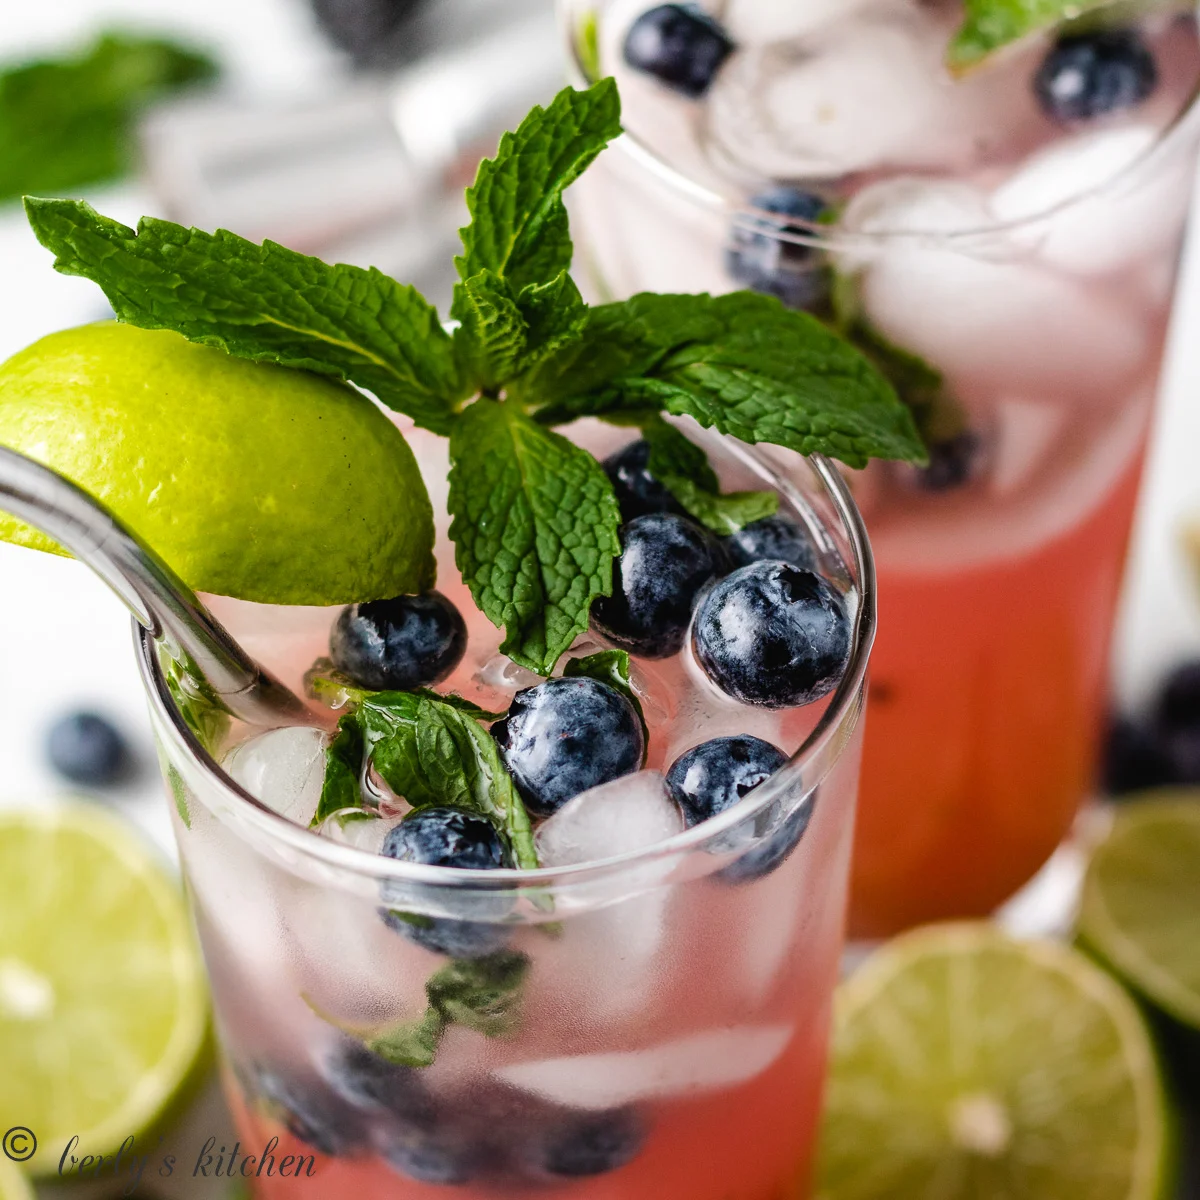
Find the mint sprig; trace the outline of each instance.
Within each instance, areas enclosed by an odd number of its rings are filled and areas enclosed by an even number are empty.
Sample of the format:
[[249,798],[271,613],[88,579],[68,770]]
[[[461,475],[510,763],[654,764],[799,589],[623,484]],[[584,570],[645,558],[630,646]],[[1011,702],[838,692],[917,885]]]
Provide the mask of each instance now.
[[[467,196],[472,221],[463,231],[451,335],[421,295],[374,270],[324,263],[268,242],[258,246],[225,231],[209,234],[147,217],[134,231],[75,201],[27,199],[30,223],[62,272],[90,277],[103,288],[120,320],[180,334],[249,359],[315,371],[349,381],[451,441],[450,505],[457,563],[479,607],[505,632],[504,653],[545,676],[587,624],[592,600],[610,593],[620,514],[610,483],[592,456],[546,427],[593,415],[637,415],[654,444],[654,462],[683,506],[712,529],[725,532],[768,512],[771,501],[756,493],[722,497],[710,468],[656,414],[686,416],[748,442],[765,441],[863,466],[870,455],[922,462],[925,454],[910,414],[870,360],[813,317],[787,310],[774,298],[744,292],[727,296],[646,296],[589,310],[569,274],[572,249],[563,192],[620,130],[616,84],[607,79],[584,91],[564,90],[546,109],[536,108],[484,164]],[[445,722],[443,734],[466,762],[469,737]]]
[[387,405],[437,433],[448,433],[457,403],[465,397],[452,344],[435,310],[419,293],[376,270],[344,265],[331,266],[268,241],[259,246],[225,230],[210,234],[153,218],[142,218],[136,231],[98,213],[84,201],[25,199],[26,212],[38,240],[56,254],[55,268],[64,274],[84,276],[99,283],[119,319],[146,329],[172,329],[193,341],[221,348],[239,357],[317,372],[357,383]]
[[218,67],[208,56],[170,41],[107,32],[77,55],[18,64],[0,72],[0,203],[31,192],[53,193],[112,180],[128,173],[136,160],[135,118],[143,106],[168,93],[215,77]]
[[450,439],[451,473],[448,505],[453,518],[450,533],[456,545],[456,562],[480,609],[507,633],[501,651],[529,669],[548,676],[562,654],[587,627],[592,600],[611,591],[613,558],[619,553],[620,512],[610,483],[596,459],[575,444],[529,419],[517,406],[484,399],[473,405],[456,424]]

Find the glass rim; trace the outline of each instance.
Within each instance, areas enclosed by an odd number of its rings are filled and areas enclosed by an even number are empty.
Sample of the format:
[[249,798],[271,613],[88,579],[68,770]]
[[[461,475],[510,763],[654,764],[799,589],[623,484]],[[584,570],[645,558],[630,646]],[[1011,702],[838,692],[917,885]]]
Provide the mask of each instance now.
[[[133,620],[135,656],[141,681],[159,728],[167,731],[176,751],[186,755],[256,833],[318,865],[377,880],[413,883],[432,889],[486,891],[541,891],[610,879],[645,865],[698,851],[765,810],[827,750],[846,722],[851,731],[862,718],[864,688],[877,619],[875,563],[865,524],[844,477],[830,459],[816,455],[804,457],[824,487],[850,544],[859,599],[852,629],[851,655],[846,670],[819,720],[783,768],[753,791],[750,799],[701,824],[648,847],[586,863],[556,867],[471,870],[407,863],[352,846],[339,844],[281,816],[234,781],[204,747],[183,718],[170,696],[151,632]],[[777,469],[745,446],[758,465],[786,484]],[[821,780],[805,780],[808,804]],[[848,737],[836,751],[835,762],[843,752]],[[723,866],[714,856],[713,872]]]
[[[926,243],[956,245],[1032,228],[1090,201],[1125,182],[1194,132],[1192,126],[1200,126],[1200,79],[1174,118],[1157,131],[1154,140],[1116,173],[1034,213],[1005,221],[945,231],[898,228],[855,232],[782,214],[737,201],[690,177],[670,164],[641,138],[626,130],[609,144],[607,152],[622,154],[688,201],[711,212],[724,215],[731,226],[790,244],[820,247],[841,252],[907,239]],[[558,0],[569,79],[572,86],[585,88],[595,83],[579,58],[579,41],[571,27],[573,16],[565,0]],[[940,179],[926,172],[911,172],[894,178]],[[1192,11],[1191,4],[1179,11]],[[785,218],[788,226],[779,227]]]

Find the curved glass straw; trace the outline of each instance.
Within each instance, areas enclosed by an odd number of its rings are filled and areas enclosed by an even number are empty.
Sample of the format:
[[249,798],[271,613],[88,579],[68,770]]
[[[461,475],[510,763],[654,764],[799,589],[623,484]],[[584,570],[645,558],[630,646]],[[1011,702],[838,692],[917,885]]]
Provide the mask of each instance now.
[[311,723],[313,718],[299,699],[248,656],[191,590],[156,553],[95,498],[54,471],[6,447],[0,446],[0,508],[42,531],[96,573],[118,597],[140,625],[189,673],[197,670],[218,700],[237,718],[255,725]]

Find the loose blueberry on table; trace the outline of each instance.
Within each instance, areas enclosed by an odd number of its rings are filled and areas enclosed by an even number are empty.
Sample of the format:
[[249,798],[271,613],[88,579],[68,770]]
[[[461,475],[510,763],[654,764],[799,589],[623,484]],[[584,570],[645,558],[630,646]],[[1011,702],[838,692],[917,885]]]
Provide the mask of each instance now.
[[46,755],[53,769],[72,782],[87,786],[101,787],[119,782],[130,770],[132,757],[125,739],[112,723],[102,716],[91,712],[75,712],[62,717],[51,726],[46,737]]

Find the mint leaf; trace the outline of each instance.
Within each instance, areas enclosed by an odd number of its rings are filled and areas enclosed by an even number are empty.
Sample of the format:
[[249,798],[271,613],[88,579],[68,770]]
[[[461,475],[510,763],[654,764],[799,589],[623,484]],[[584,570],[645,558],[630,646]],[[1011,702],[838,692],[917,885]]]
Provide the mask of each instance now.
[[568,661],[563,672],[564,678],[587,677],[607,684],[623,694],[633,705],[642,727],[645,747],[649,747],[649,729],[645,719],[640,699],[632,686],[630,676],[630,656],[626,650],[611,649]]
[[335,812],[360,806],[362,802],[360,779],[364,757],[363,735],[356,714],[351,712],[340,719],[335,736],[326,750],[324,780],[316,811],[309,827],[314,829]]
[[591,310],[584,338],[543,364],[518,385],[523,402],[539,407],[538,420],[554,424],[590,414],[658,408],[675,415],[690,415],[701,424],[749,443],[770,442],[807,454],[825,454],[859,468],[872,456],[922,462],[926,456],[911,417],[888,382],[859,351],[811,315],[788,310],[775,298],[747,291],[721,296],[637,296],[632,300]]
[[196,664],[185,651],[175,651],[180,657],[174,657],[161,642],[158,648],[159,661],[165,683],[177,711],[205,750],[214,756],[218,754],[230,728],[231,714]]
[[[415,808],[442,804],[478,813],[492,820],[504,838],[518,867],[535,870],[539,865],[527,811],[503,763],[496,743],[471,712],[457,707],[467,702],[432,699],[429,695],[391,692],[366,694],[350,718],[361,733],[361,757],[369,759],[389,787]],[[484,719],[493,719],[493,714],[483,714]],[[326,784],[332,786],[327,771]]]
[[502,383],[524,372],[551,353],[580,337],[586,320],[586,308],[576,286],[565,271],[547,284],[527,286],[516,295],[508,282],[493,271],[486,270],[456,285],[452,314],[461,324],[454,337],[455,350],[463,377],[472,380],[484,393],[496,395]]
[[530,968],[530,960],[524,954],[505,951],[484,958],[453,961],[430,977],[425,986],[430,1006],[445,1022],[457,1024],[493,1038],[513,1033],[519,1024],[524,984]]
[[527,668],[548,676],[561,655],[587,627],[591,601],[612,591],[612,561],[620,551],[617,533],[621,518],[612,488],[599,463],[583,449],[533,422],[513,404],[483,399],[468,408],[451,431],[449,508],[453,518],[449,534],[456,544],[456,562],[480,609],[507,634],[500,650]]
[[964,21],[949,45],[946,62],[954,71],[963,71],[978,64],[997,50],[1021,39],[1087,13],[1113,4],[1115,0],[964,0]]
[[84,202],[26,198],[26,211],[38,240],[55,254],[59,272],[87,277],[100,285],[120,320],[149,329],[173,329],[193,341],[220,347],[243,358],[308,370],[355,383],[426,428],[445,434],[464,395],[450,337],[443,331],[436,311],[413,287],[403,286],[377,270],[328,264],[269,242],[259,246],[225,230],[210,234],[152,218],[142,218],[136,231],[101,215]]
[[166,40],[108,33],[76,56],[30,62],[0,72],[0,203],[30,192],[59,193],[121,177],[133,169],[136,161],[135,120],[139,110],[158,97],[217,75],[217,66],[209,57]]
[[694,444],[675,426],[654,414],[640,422],[643,436],[650,446],[649,472],[666,487],[689,515],[712,531],[725,537],[752,522],[774,514],[778,510],[779,498],[774,491],[753,491],[721,494],[718,480],[703,450]]
[[392,1064],[413,1068],[424,1068],[433,1064],[445,1029],[445,1022],[435,1010],[429,1008],[422,1017],[388,1028],[381,1033],[363,1038],[363,1043],[368,1050]]
[[485,722],[494,722],[504,717],[506,713],[486,710],[456,693],[438,693],[430,689],[421,688],[415,690],[415,695],[424,697],[451,707],[463,714]]
[[620,103],[615,83],[607,79],[585,91],[564,88],[547,108],[535,107],[515,132],[503,135],[495,158],[482,162],[475,183],[466,193],[471,223],[461,231],[464,252],[456,261],[460,278],[465,281],[488,269],[506,278],[517,288],[548,282],[570,267],[572,255],[568,215],[561,195],[620,130]]

